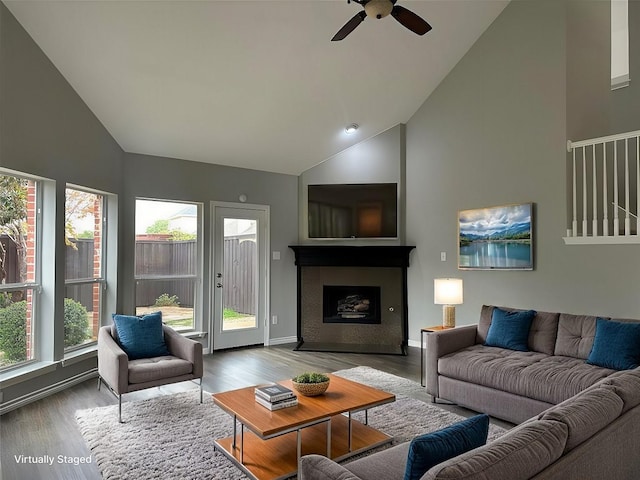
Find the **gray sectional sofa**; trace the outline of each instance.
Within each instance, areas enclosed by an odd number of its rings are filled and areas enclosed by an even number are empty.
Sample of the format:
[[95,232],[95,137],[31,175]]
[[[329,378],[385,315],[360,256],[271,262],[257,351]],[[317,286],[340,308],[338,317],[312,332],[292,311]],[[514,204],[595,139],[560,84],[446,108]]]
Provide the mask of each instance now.
[[[484,345],[491,323],[494,306],[483,306],[478,325],[466,326],[429,334],[426,339],[425,362],[427,392],[437,399],[447,400],[480,412],[518,424],[565,400],[615,372],[614,370],[587,364],[586,360],[591,352],[596,330],[596,317],[592,316],[547,312],[536,312],[531,325],[528,341],[529,351],[516,351]],[[498,307],[507,311],[522,311],[505,307]],[[617,320],[638,322],[640,320]]]
[[[427,390],[431,395],[520,424],[495,441],[438,464],[425,473],[420,480],[552,480],[587,480],[592,479],[635,480],[640,476],[640,368],[619,371],[586,364],[596,333],[596,317],[544,312],[537,312],[532,322],[528,339],[529,352],[484,346],[495,306],[483,306],[478,326],[467,326],[428,335],[426,348]],[[299,473],[299,480],[387,480],[404,478],[409,441],[343,465],[318,455],[302,456]],[[499,307],[510,312],[518,310]]]
[[[565,480],[638,480],[640,474],[640,369],[617,372],[560,404],[552,407],[512,429],[493,442],[460,455],[435,466],[422,475],[421,480]],[[299,480],[400,480],[404,475],[409,443],[401,444],[343,465],[319,455],[302,456],[299,474]]]

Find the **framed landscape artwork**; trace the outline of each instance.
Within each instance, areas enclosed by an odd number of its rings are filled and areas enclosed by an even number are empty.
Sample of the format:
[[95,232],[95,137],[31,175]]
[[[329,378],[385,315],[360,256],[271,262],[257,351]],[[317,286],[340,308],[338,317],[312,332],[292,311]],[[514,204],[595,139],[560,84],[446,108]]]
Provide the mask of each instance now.
[[466,270],[533,270],[533,226],[532,217],[533,203],[518,204],[459,211],[458,216],[459,250],[458,259],[458,268]]

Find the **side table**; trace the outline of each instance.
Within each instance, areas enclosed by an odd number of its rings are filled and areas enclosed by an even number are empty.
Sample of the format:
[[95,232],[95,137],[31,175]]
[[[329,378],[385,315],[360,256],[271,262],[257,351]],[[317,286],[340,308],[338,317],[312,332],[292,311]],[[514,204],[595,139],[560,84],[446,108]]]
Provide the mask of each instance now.
[[421,386],[425,387],[424,362],[424,348],[425,344],[424,340],[426,334],[444,330],[447,330],[456,327],[447,327],[440,325],[436,326],[421,328],[421,343],[420,347],[421,365]]

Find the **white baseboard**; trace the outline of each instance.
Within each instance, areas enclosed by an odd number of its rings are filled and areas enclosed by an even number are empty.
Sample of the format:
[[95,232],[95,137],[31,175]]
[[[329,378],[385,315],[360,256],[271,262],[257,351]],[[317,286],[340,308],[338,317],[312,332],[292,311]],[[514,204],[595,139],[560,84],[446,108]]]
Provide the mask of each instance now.
[[35,391],[25,395],[1,404],[0,409],[0,415],[4,414],[33,402],[64,390],[70,387],[83,382],[92,378],[97,378],[98,374],[97,367],[88,371],[69,378],[62,381]]
[[411,347],[415,347],[420,348],[420,341],[412,340],[409,339],[408,342],[408,346]]
[[285,337],[275,338],[269,339],[268,345],[278,345],[290,343],[296,343],[297,341],[297,337],[293,336],[289,337]]

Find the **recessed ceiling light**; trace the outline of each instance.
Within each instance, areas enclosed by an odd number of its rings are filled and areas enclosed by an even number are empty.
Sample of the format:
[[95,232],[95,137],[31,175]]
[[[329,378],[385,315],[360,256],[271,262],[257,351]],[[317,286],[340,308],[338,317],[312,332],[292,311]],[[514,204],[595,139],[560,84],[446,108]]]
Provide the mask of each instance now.
[[358,129],[360,127],[356,124],[354,123],[349,125],[345,128],[346,135],[347,134],[351,134],[355,133]]

